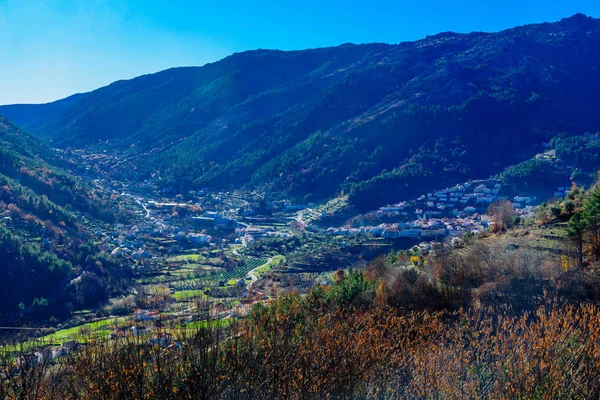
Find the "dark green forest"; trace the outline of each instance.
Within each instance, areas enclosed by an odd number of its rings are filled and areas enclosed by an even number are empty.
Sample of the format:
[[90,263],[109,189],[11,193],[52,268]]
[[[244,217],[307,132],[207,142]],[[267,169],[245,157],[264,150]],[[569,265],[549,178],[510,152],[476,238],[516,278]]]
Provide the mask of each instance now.
[[[90,241],[90,233],[81,223],[81,215],[106,223],[114,222],[115,216],[108,203],[80,179],[65,172],[66,162],[39,141],[6,120],[0,118],[0,232],[0,317],[9,320],[42,320],[51,316],[64,318],[77,308],[90,305],[107,299],[110,294],[125,287],[132,274],[101,253]],[[69,285],[69,281],[87,271],[78,285]]]

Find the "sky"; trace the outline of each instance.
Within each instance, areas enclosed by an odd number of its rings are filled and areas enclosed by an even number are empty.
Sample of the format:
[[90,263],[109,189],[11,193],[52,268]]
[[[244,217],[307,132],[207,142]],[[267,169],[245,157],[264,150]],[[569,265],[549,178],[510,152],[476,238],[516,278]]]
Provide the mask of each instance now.
[[75,93],[86,92],[119,80],[178,66],[202,65],[219,60],[235,52],[260,48],[290,50],[339,45],[347,42],[358,43],[378,42],[393,43],[415,40],[444,31],[464,32],[479,31],[492,32],[529,23],[552,22],[579,12],[598,18],[600,14],[600,0],[505,0],[501,1],[471,0],[378,0],[363,1],[353,0],[283,0],[275,1],[251,0],[0,0],[0,104],[27,103],[42,103],[59,99]]

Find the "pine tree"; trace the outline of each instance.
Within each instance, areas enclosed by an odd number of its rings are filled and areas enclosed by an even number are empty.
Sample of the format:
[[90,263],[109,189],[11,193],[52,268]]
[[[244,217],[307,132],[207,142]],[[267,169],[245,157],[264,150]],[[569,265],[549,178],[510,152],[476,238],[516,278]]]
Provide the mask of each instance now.
[[567,232],[570,238],[574,244],[576,248],[577,254],[578,265],[581,269],[583,266],[583,249],[584,235],[586,228],[586,223],[583,216],[581,212],[576,212],[571,218],[568,223]]
[[589,233],[591,237],[592,253],[595,263],[600,257],[600,239],[598,235],[600,228],[600,187],[596,187],[589,195],[584,205],[583,212],[583,216]]

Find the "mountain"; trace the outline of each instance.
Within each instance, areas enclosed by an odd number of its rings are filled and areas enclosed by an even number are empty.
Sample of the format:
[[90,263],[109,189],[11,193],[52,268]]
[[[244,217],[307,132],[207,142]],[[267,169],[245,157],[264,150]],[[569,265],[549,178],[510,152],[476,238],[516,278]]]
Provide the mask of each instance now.
[[[114,166],[115,172],[137,179],[159,177],[180,189],[208,186],[224,188],[250,186],[280,191],[303,201],[319,200],[342,192],[349,193],[352,203],[364,209],[418,195],[433,187],[500,173],[507,167],[529,159],[556,135],[571,137],[599,131],[600,83],[600,21],[580,14],[557,22],[523,26],[496,33],[443,33],[420,40],[396,45],[380,44],[351,45],[291,52],[259,50],[235,54],[220,61],[200,67],[177,68],[112,84],[89,93],[44,125],[33,129],[37,134],[59,146],[103,146],[126,154],[122,163]],[[36,105],[15,120],[24,124],[32,121]]]
[[85,97],[85,94],[76,94],[54,102],[43,104],[17,104],[1,106],[1,114],[12,121],[18,121],[19,125],[25,129],[31,130],[40,129],[47,124],[53,121],[78,102]]
[[[14,319],[17,311],[23,317],[33,317],[42,319],[51,315],[60,317],[68,315],[73,308],[101,299],[101,293],[110,287],[109,282],[123,278],[123,272],[119,273],[116,265],[101,254],[90,240],[91,236],[83,222],[83,216],[90,220],[112,222],[114,217],[106,202],[80,179],[69,174],[64,168],[69,163],[35,138],[0,116],[0,275],[0,320],[5,322]],[[92,293],[80,290],[83,286],[67,288],[66,284],[84,270],[95,276]]]

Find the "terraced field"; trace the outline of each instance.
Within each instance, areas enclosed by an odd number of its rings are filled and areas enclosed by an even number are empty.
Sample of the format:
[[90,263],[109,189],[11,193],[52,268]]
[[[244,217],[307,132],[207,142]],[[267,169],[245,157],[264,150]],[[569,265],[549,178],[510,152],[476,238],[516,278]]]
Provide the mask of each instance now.
[[255,274],[259,278],[271,271],[272,269],[281,265],[285,264],[286,260],[286,257],[281,255],[276,255],[278,256],[273,256],[271,262],[265,264],[256,269]]
[[266,263],[266,259],[243,256],[241,256],[241,264],[232,269],[227,271],[222,269],[218,271],[212,271],[204,276],[170,281],[169,286],[178,291],[200,290],[206,287],[218,286],[222,283],[230,285],[234,285],[237,281],[246,277],[249,271]]
[[563,249],[565,245],[565,241],[567,238],[566,223],[552,223],[535,228],[530,230],[530,234],[532,235],[532,239],[529,245],[538,249],[552,252],[554,253]]

